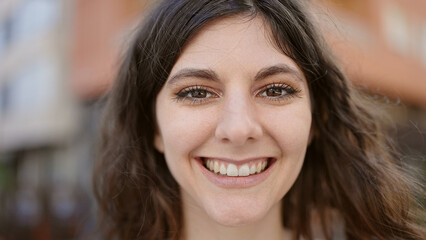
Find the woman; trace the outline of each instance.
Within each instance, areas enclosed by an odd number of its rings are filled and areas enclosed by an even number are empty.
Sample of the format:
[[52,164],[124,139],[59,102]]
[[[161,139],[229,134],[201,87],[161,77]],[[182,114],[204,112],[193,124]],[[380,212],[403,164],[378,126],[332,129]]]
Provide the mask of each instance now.
[[95,174],[95,188],[101,214],[102,228],[107,238],[135,239],[312,239],[317,236],[326,239],[421,239],[425,234],[416,224],[412,209],[412,187],[395,162],[396,156],[372,113],[360,102],[330,55],[300,1],[288,0],[221,0],[217,1],[169,0],[161,3],[141,28],[124,61],[115,84],[108,97],[103,140]]

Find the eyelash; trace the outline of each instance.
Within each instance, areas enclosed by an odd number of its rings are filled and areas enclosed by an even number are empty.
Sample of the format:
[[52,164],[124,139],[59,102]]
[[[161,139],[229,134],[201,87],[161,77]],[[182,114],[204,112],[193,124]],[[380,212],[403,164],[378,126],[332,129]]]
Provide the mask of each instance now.
[[[191,86],[183,89],[176,93],[174,99],[179,102],[180,101],[184,101],[186,100],[193,104],[202,103],[211,99],[212,98],[216,98],[220,96],[220,95],[211,89],[203,86],[197,85],[193,86]],[[207,96],[204,98],[200,98],[190,97],[189,94],[193,94],[197,91],[204,91],[206,95]],[[209,95],[210,95],[210,97],[206,97]]]
[[[196,86],[191,86],[183,89],[176,93],[174,99],[179,102],[180,101],[190,101],[191,104],[200,104],[210,100],[213,98],[217,98],[221,95],[214,91],[209,88],[198,85],[194,85]],[[300,90],[292,87],[286,84],[280,83],[272,83],[265,86],[256,92],[256,96],[257,96],[275,101],[282,101],[288,98],[297,97],[300,92]],[[265,91],[276,88],[281,91],[285,91],[285,94],[277,97],[263,96],[259,96],[259,94],[267,93]],[[203,91],[206,96],[202,98],[198,98],[188,95],[193,94],[197,91]]]
[[267,85],[256,92],[256,95],[266,93],[267,90],[274,89],[280,89],[281,91],[285,91],[285,94],[281,96],[274,97],[266,96],[260,96],[260,97],[269,99],[275,101],[280,101],[284,100],[288,98],[297,97],[300,92],[300,90],[283,83],[273,83]]

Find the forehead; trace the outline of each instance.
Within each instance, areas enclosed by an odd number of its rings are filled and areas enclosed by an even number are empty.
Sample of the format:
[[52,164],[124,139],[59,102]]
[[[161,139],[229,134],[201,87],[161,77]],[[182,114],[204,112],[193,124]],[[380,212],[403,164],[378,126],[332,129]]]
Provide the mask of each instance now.
[[274,44],[269,26],[261,17],[248,17],[243,15],[239,15],[216,20],[203,27],[185,46],[181,54],[172,70],[171,74],[185,67],[200,68],[208,68],[214,70],[217,68],[221,68],[225,69],[239,67],[253,74],[259,69],[265,66],[274,65],[278,63],[289,65],[301,72],[300,69],[294,61],[279,50]]

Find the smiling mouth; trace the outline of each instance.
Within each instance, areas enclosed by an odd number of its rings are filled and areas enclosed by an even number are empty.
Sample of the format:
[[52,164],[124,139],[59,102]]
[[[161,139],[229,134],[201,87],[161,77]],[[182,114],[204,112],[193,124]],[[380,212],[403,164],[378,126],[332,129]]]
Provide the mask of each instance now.
[[245,164],[238,165],[217,159],[213,158],[206,158],[202,157],[203,166],[208,170],[218,175],[225,176],[230,176],[234,177],[238,176],[243,177],[257,174],[261,173],[266,170],[274,159],[272,158],[268,158],[258,159],[244,163]]

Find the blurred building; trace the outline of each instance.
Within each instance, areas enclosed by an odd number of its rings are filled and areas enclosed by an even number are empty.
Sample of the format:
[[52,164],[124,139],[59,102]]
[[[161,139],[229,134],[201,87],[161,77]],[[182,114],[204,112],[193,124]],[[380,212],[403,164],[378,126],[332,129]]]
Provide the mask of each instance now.
[[[0,0],[0,239],[66,239],[87,238],[93,227],[93,200],[91,196],[91,165],[95,155],[95,137],[99,122],[97,100],[108,90],[113,79],[123,52],[144,12],[155,1],[149,0]],[[356,86],[382,101],[396,123],[395,138],[410,159],[421,159],[413,164],[423,163],[426,155],[426,41],[426,0],[314,0],[313,14],[323,28],[327,40],[342,63],[343,68]]]
[[49,0],[2,0],[0,4],[0,181],[0,239],[66,239],[67,234],[73,231],[66,223],[72,220],[78,207],[79,185],[78,181],[80,156],[73,154],[73,142],[79,130],[82,113],[73,94],[70,90],[70,60],[72,5],[71,1]]
[[[356,87],[370,94],[384,104],[380,106],[390,113],[391,121],[390,130],[396,142],[402,151],[406,161],[424,171],[426,167],[426,78],[426,1],[422,0],[315,0],[313,12],[325,33],[325,37],[342,64],[344,70]],[[420,180],[424,183],[424,177],[420,171]]]
[[426,1],[420,0],[317,0],[316,2],[324,8],[314,10],[314,14],[322,22],[323,28],[327,33],[326,37],[331,46],[340,58],[349,77],[358,86],[372,93],[382,94],[394,99],[399,99],[407,104],[425,109],[426,105],[426,56]]
[[98,111],[92,100],[96,100],[107,88],[113,77],[116,67],[117,57],[125,34],[149,2],[142,0],[90,0],[1,0],[0,5],[0,239],[93,239],[92,234],[94,224],[91,187],[91,170],[95,152],[95,140],[98,118]]

